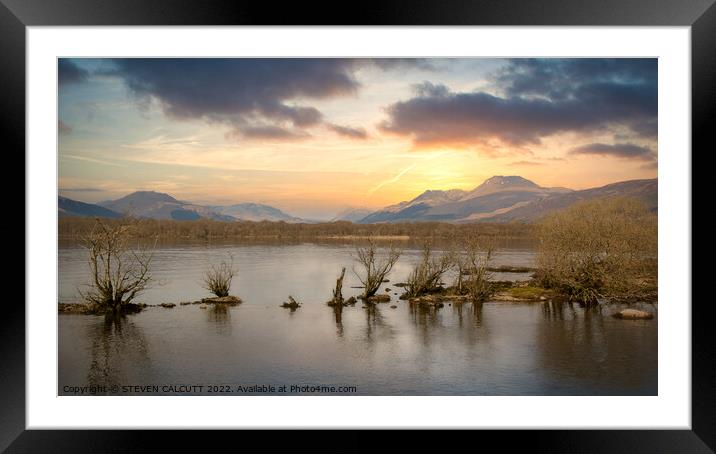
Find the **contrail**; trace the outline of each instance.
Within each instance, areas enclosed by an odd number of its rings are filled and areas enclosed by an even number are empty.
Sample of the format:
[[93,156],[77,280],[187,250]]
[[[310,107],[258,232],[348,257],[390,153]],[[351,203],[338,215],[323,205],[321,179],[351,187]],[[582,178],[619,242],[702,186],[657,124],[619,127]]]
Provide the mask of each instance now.
[[98,159],[88,157],[73,155],[66,154],[59,157],[69,158],[77,160],[86,161],[106,165],[120,167],[126,167],[126,165],[106,161]]
[[371,195],[378,190],[387,184],[391,184],[397,182],[402,176],[415,167],[416,163],[413,163],[397,174],[397,175],[390,179],[382,182],[375,187],[368,191],[368,194]]

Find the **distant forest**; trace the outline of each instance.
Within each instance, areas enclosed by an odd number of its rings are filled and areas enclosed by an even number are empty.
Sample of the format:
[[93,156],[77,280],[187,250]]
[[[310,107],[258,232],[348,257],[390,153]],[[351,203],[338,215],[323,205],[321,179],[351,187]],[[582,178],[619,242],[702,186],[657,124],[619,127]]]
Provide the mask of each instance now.
[[[401,237],[405,239],[433,238],[438,239],[453,239],[462,237],[468,234],[475,234],[498,238],[511,239],[534,238],[535,228],[532,224],[518,223],[500,223],[454,224],[439,222],[385,223],[377,224],[356,224],[345,221],[312,224],[263,221],[258,222],[246,221],[219,221],[203,219],[190,221],[144,219],[133,219],[134,235],[140,238],[179,239],[276,239],[332,238],[371,237]],[[90,217],[61,217],[58,222],[58,234],[60,238],[70,239],[79,237],[92,230],[96,221]],[[108,224],[125,222],[120,219],[102,219]]]

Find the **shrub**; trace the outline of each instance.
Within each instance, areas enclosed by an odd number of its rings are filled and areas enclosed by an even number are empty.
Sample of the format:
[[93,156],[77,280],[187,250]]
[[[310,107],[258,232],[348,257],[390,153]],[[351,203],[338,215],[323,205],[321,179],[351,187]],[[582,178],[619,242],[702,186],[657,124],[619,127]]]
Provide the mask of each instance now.
[[229,295],[232,280],[237,271],[234,267],[234,260],[233,255],[229,255],[229,261],[224,260],[219,264],[210,264],[204,275],[204,288],[218,297],[225,297]]
[[556,289],[568,295],[571,300],[586,303],[595,303],[598,298],[611,295],[622,295],[639,291],[646,282],[656,281],[657,217],[648,211],[641,201],[631,198],[620,197],[600,199],[580,203],[547,217],[540,222],[538,228],[539,245],[537,277],[543,286]]
[[147,288],[152,280],[150,270],[153,254],[153,248],[147,248],[138,243],[136,247],[131,247],[130,242],[134,235],[133,230],[136,226],[136,219],[126,218],[110,224],[96,217],[93,229],[80,237],[89,254],[89,263],[91,278],[89,289],[85,291],[80,290],[82,298],[95,310],[114,312],[120,311]]

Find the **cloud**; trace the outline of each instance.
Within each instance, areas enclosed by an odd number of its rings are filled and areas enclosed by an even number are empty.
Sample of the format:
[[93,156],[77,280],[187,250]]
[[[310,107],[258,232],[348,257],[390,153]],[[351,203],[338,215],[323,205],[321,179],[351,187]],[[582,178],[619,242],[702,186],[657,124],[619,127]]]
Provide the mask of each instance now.
[[72,133],[72,127],[67,124],[61,120],[58,120],[58,134],[61,135],[68,135]]
[[497,142],[510,146],[538,145],[544,137],[565,132],[587,133],[608,131],[617,126],[627,126],[635,135],[646,136],[654,135],[657,109],[656,60],[632,59],[617,60],[589,59],[548,60],[509,60],[506,67],[494,74],[492,82],[502,94],[489,93],[484,91],[464,92],[453,92],[443,85],[426,82],[414,87],[415,96],[408,100],[397,102],[387,107],[387,119],[377,126],[384,132],[411,138],[417,148],[432,146],[453,146],[471,148],[482,144],[493,145]]
[[88,79],[89,75],[88,71],[76,65],[71,59],[61,58],[58,61],[58,82],[60,86],[83,82]]
[[361,127],[357,128],[329,123],[327,126],[330,130],[341,136],[352,139],[363,140],[367,139],[368,135],[365,129]]
[[428,81],[424,81],[423,83],[413,85],[412,87],[415,94],[420,97],[445,97],[449,95],[449,91],[448,87],[442,84],[434,84]]
[[574,148],[569,151],[569,154],[576,155],[590,155],[607,156],[628,159],[650,161],[656,160],[656,156],[651,149],[644,147],[628,143],[618,143],[613,145],[601,143],[593,143]]
[[545,163],[539,162],[530,161],[526,161],[522,160],[524,161],[517,161],[509,163],[508,165],[513,166],[519,167],[530,166],[540,166],[545,165]]
[[104,192],[105,190],[103,189],[90,187],[68,188],[64,187],[60,187],[58,191],[71,192]]
[[229,134],[237,134],[243,137],[253,139],[276,140],[287,140],[304,139],[310,137],[308,134],[300,130],[289,129],[271,125],[267,125],[263,126],[258,126],[244,127],[240,132],[236,131]]
[[540,59],[524,58],[522,59],[510,59],[504,67],[497,71],[494,76],[496,84],[502,87],[508,96],[532,96],[554,100],[567,99],[578,94],[583,86],[598,84],[622,84],[634,86],[643,85],[655,90],[657,85],[657,59],[632,59],[628,58],[614,59],[591,58],[571,59]]
[[131,58],[111,60],[114,68],[103,73],[121,78],[141,103],[147,103],[151,100],[157,100],[167,116],[178,119],[201,119],[230,125],[233,129],[232,137],[256,137],[286,135],[289,127],[306,129],[323,123],[323,114],[305,102],[354,95],[361,86],[354,73],[360,68],[370,66],[387,69],[409,66],[423,67],[427,64],[423,60],[412,59],[253,58]]

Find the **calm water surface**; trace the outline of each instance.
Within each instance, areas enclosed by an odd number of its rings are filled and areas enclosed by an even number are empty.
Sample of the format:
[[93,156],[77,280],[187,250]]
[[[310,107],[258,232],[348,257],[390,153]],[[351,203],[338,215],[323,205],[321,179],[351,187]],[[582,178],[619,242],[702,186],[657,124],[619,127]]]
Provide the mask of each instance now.
[[[117,321],[100,316],[59,314],[59,394],[67,394],[67,386],[182,385],[229,385],[235,390],[237,386],[268,385],[355,386],[357,395],[657,395],[657,320],[625,321],[610,317],[619,307],[607,306],[588,310],[566,304],[489,302],[481,304],[446,305],[439,310],[414,308],[394,295],[393,283],[404,280],[419,254],[417,249],[406,250],[381,290],[390,288],[391,302],[367,309],[359,303],[338,312],[326,305],[342,265],[347,267],[344,296],[357,295],[359,283],[351,270],[353,246],[332,244],[254,245],[180,245],[159,247],[153,262],[157,284],[137,301],[152,304],[197,300],[208,295],[201,285],[201,274],[208,264],[233,254],[239,271],[231,290],[245,302],[233,307],[178,306],[172,309],[151,307]],[[62,246],[59,252],[59,302],[77,302],[77,288],[88,282],[85,250],[75,246]],[[535,254],[528,248],[504,249],[495,256],[494,265],[532,266]],[[290,294],[304,305],[294,312],[278,307]],[[496,279],[529,278],[525,274],[500,273]]]

